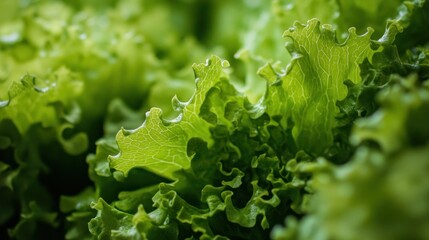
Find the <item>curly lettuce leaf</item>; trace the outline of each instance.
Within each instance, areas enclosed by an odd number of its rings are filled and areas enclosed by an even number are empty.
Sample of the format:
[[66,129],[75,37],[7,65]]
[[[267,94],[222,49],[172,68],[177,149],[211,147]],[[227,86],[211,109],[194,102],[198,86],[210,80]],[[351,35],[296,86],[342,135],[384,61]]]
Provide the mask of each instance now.
[[370,61],[376,51],[371,48],[371,29],[366,34],[359,36],[352,27],[349,31],[349,38],[342,44],[337,42],[330,26],[320,26],[320,22],[314,19],[309,21],[306,25],[297,24],[292,28],[286,31],[284,35],[292,40],[287,47],[293,58],[285,73],[277,73],[269,64],[258,72],[267,80],[269,85],[264,102],[267,113],[271,116],[281,116],[284,125],[290,119],[293,123],[293,136],[299,148],[311,152],[320,154],[333,143],[333,135],[332,130],[337,124],[335,119],[339,112],[336,103],[347,96],[348,89],[344,83],[346,80],[356,84],[362,81],[360,74],[360,65],[366,58]]
[[157,108],[152,108],[148,114],[145,123],[139,128],[133,131],[122,130],[118,133],[117,140],[119,147],[121,151],[119,155],[110,158],[111,167],[127,175],[130,169],[137,167],[141,167],[167,178],[173,178],[173,172],[182,169],[187,169],[190,165],[191,158],[187,153],[187,144],[190,139],[196,137],[200,138],[210,143],[211,141],[209,129],[210,124],[199,116],[204,99],[207,94],[215,85],[219,83],[220,79],[224,74],[222,69],[224,64],[228,64],[215,57],[211,57],[206,64],[193,65],[197,81],[197,86],[195,94],[189,102],[183,103],[176,99],[174,104],[177,109],[182,111],[178,118],[169,122],[165,120],[161,119],[161,110]]

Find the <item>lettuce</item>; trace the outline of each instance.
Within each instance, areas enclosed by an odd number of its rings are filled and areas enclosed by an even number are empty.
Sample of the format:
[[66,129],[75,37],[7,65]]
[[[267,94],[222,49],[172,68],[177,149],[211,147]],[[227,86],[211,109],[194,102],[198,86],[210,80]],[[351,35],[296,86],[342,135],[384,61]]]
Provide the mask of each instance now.
[[137,1],[54,1],[7,1],[0,3],[0,9],[8,9],[0,18],[0,151],[0,238],[25,239],[284,239],[425,239],[429,237],[428,185],[424,179],[428,164],[429,129],[425,123],[429,108],[429,36],[422,30],[428,23],[429,4],[423,0],[385,2],[289,0],[259,1]]
[[[371,239],[399,239],[404,238],[423,239],[427,238],[429,233],[426,228],[428,224],[428,208],[424,196],[428,194],[429,186],[423,179],[427,168],[428,145],[427,140],[429,132],[422,117],[428,114],[427,107],[429,98],[427,85],[420,87],[414,74],[407,78],[394,78],[395,85],[388,89],[384,89],[379,95],[381,104],[381,108],[368,118],[358,120],[351,136],[351,142],[359,146],[351,160],[343,166],[336,166],[324,161],[321,168],[313,171],[313,178],[309,184],[315,193],[314,197],[308,205],[308,210],[311,214],[304,217],[299,226],[295,218],[287,218],[287,225],[292,227],[282,230],[278,227],[273,233],[274,239],[356,239],[360,238]],[[360,144],[365,141],[373,141],[377,148]],[[382,134],[378,131],[387,131]]]

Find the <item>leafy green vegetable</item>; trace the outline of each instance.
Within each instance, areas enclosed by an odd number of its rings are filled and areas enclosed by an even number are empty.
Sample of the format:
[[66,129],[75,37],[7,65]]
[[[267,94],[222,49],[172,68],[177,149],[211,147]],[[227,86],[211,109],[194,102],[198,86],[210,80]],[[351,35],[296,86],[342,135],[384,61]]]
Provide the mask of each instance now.
[[[423,239],[427,238],[429,233],[426,228],[429,222],[428,206],[426,200],[429,193],[429,185],[423,180],[428,166],[428,142],[429,132],[422,117],[428,114],[427,109],[429,94],[427,86],[419,88],[414,75],[408,79],[395,79],[398,83],[380,93],[382,107],[369,118],[360,120],[357,124],[351,137],[353,142],[358,145],[358,141],[370,140],[380,145],[381,149],[376,149],[366,146],[359,146],[350,162],[342,166],[327,165],[315,171],[310,186],[316,192],[309,204],[309,215],[304,218],[298,227],[295,219],[288,219],[287,225],[296,225],[282,232],[278,229],[272,233],[275,239],[400,239],[404,238]],[[378,132],[388,128],[390,130],[383,133]],[[394,126],[401,123],[401,127]],[[403,219],[408,219],[406,224]],[[373,131],[369,132],[370,127]]]
[[424,29],[429,23],[429,2],[424,0],[396,1],[324,1],[304,0],[242,1],[160,0],[19,1],[0,1],[0,125],[0,239],[313,239],[429,239],[429,187],[424,178],[428,169],[429,131],[425,120],[429,115],[429,36]]
[[[188,103],[181,103],[176,97],[173,103],[175,108],[182,111],[176,120],[164,123],[161,118],[161,110],[154,108],[147,114],[147,118],[143,126],[134,132],[128,132],[123,129],[117,137],[118,144],[122,151],[120,155],[116,158],[111,158],[111,167],[124,172],[125,174],[132,168],[138,166],[143,166],[150,170],[168,178],[172,178],[172,173],[177,170],[189,168],[190,160],[187,155],[187,144],[190,139],[197,137],[210,142],[210,134],[208,124],[197,116],[208,113],[201,113],[201,106],[204,102],[206,96],[209,92],[218,82],[221,77],[222,71],[222,65],[229,64],[226,62],[221,63],[220,59],[212,57],[208,62],[206,66],[202,64],[193,66],[197,80],[196,92]],[[161,151],[167,147],[168,151]]]
[[[275,81],[268,83],[274,86],[269,88],[267,96],[267,113],[272,116],[280,115],[285,119],[290,118],[294,123],[292,134],[299,148],[311,152],[319,153],[331,145],[333,141],[332,129],[335,125],[335,117],[338,112],[336,102],[344,99],[347,95],[347,88],[343,83],[347,80],[357,85],[361,81],[359,65],[367,58],[370,62],[375,51],[371,49],[370,43],[371,31],[361,36],[357,36],[354,29],[349,30],[350,34],[346,42],[341,44],[336,42],[334,33],[326,26],[321,29],[317,20],[310,20],[306,26],[298,24],[284,33],[285,37],[291,38],[292,42],[287,45],[288,50],[293,57],[291,63],[283,76],[274,75],[266,70],[262,73],[267,80],[273,79]],[[273,87],[281,84],[281,88]]]

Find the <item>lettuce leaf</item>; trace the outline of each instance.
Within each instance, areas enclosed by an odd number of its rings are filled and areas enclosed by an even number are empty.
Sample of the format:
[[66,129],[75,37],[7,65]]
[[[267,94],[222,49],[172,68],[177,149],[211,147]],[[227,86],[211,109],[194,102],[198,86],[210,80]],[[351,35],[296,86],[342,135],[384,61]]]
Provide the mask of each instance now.
[[[121,151],[120,155],[110,158],[112,167],[122,172],[126,175],[131,168],[141,166],[158,174],[168,178],[172,178],[172,173],[177,170],[190,167],[190,158],[188,157],[186,148],[189,140],[194,137],[198,137],[208,142],[210,141],[210,135],[208,123],[199,117],[201,105],[204,103],[205,97],[212,88],[219,82],[222,75],[222,65],[229,64],[226,62],[222,62],[219,58],[213,57],[207,61],[206,65],[201,64],[193,66],[197,80],[197,86],[195,94],[189,102],[185,103],[180,102],[177,98],[173,100],[176,109],[182,111],[178,118],[170,122],[164,123],[161,118],[161,109],[154,108],[149,112],[144,124],[142,127],[134,131],[128,131],[122,130],[117,137],[118,144]],[[162,149],[168,149],[166,152]]]
[[272,116],[280,115],[286,121],[292,121],[294,125],[292,134],[298,147],[309,152],[320,153],[333,143],[332,129],[337,126],[335,118],[339,112],[336,106],[336,102],[345,99],[348,90],[344,82],[348,80],[355,84],[361,83],[360,69],[359,65],[366,59],[371,63],[372,56],[376,51],[372,49],[370,39],[372,30],[361,36],[357,36],[353,27],[349,31],[350,35],[343,44],[336,42],[334,33],[330,30],[330,26],[321,26],[317,20],[311,20],[305,25],[295,24],[293,28],[286,31],[283,35],[293,40],[286,46],[294,59],[283,74],[274,72],[268,67],[260,72],[270,83],[266,97],[266,112]]

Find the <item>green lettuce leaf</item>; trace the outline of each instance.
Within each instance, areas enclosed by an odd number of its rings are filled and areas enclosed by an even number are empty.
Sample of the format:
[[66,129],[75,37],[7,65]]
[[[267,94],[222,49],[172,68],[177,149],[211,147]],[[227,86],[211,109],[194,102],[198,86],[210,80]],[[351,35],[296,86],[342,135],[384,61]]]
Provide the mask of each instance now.
[[344,99],[347,95],[348,89],[344,83],[346,80],[356,84],[362,82],[359,65],[366,59],[371,60],[373,55],[376,51],[371,48],[371,29],[367,34],[359,36],[352,27],[349,31],[349,36],[345,43],[338,43],[330,26],[321,26],[317,20],[311,20],[305,25],[297,24],[292,28],[286,31],[284,35],[292,40],[287,47],[293,58],[285,73],[278,73],[269,65],[261,69],[259,73],[268,81],[269,86],[265,98],[265,104],[266,112],[271,116],[281,116],[284,125],[289,121],[293,121],[293,136],[299,148],[310,152],[321,153],[334,142],[332,130],[337,124],[335,119],[339,112],[336,103]]
[[[121,152],[119,155],[110,158],[111,167],[122,172],[126,175],[131,168],[138,167],[143,167],[160,175],[169,178],[173,177],[172,173],[180,169],[187,169],[190,165],[191,158],[187,153],[187,146],[188,142],[191,138],[198,137],[210,143],[211,142],[209,128],[210,124],[199,116],[204,99],[206,95],[220,80],[224,74],[222,68],[228,62],[222,62],[218,57],[213,57],[208,60],[207,64],[194,65],[194,69],[197,80],[197,86],[195,94],[189,102],[184,103],[175,98],[173,105],[176,109],[182,111],[178,118],[169,122],[161,119],[161,110],[156,108],[151,109],[144,124],[139,128],[133,131],[122,130],[117,137],[117,141]],[[167,152],[162,150],[168,148]]]

